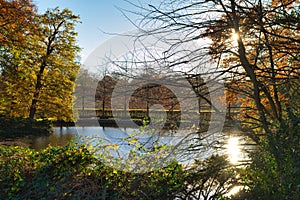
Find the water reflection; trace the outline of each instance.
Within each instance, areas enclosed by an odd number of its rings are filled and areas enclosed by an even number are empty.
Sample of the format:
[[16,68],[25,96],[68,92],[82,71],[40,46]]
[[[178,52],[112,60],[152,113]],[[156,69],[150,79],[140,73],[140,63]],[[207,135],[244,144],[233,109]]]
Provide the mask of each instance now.
[[65,128],[59,129],[61,128],[56,128],[54,129],[54,133],[48,136],[42,136],[34,137],[30,138],[30,141],[28,141],[30,148],[32,148],[36,150],[40,150],[45,148],[49,146],[49,145],[54,146],[64,146],[74,138],[75,135],[76,137],[76,128],[72,127],[73,128]]
[[[245,145],[246,144],[242,144],[241,140],[245,140],[245,137],[243,137],[240,135],[233,134],[235,135],[230,135],[227,140],[227,142],[225,146],[226,153],[231,164],[236,165],[240,164],[243,160],[246,160],[247,156],[244,152],[243,154]],[[238,193],[243,189],[243,186],[239,185],[235,186],[226,194],[226,197],[229,197]]]
[[[90,136],[92,139],[96,134],[98,139],[106,138],[106,142],[113,143],[117,143],[125,149],[128,148],[127,142],[126,145],[122,139],[122,138],[126,137],[130,133],[134,132],[134,130],[126,130],[115,128],[107,128],[103,129],[98,127],[73,127],[67,128],[54,128],[54,133],[49,136],[45,136],[33,137],[29,139],[26,143],[32,148],[38,150],[44,149],[50,145],[53,146],[63,146],[75,138],[81,135],[86,136]],[[225,143],[223,152],[227,154],[230,162],[235,165],[239,164],[243,160],[245,160],[246,156],[243,149],[244,147],[243,141],[244,137],[235,134],[231,134],[227,139],[225,138]],[[146,139],[141,134],[141,142]],[[118,141],[123,141],[124,144],[119,143]],[[167,144],[169,141],[165,138]],[[82,140],[78,142],[83,142]]]
[[243,159],[243,155],[242,155],[240,142],[238,137],[229,137],[229,138],[226,145],[226,152],[231,163],[235,165],[238,164],[239,161]]
[[[44,149],[50,145],[53,146],[63,146],[80,135],[87,136],[91,138],[96,135],[98,139],[105,138],[108,142],[115,143],[119,141],[118,145],[121,147],[121,151],[125,152],[124,154],[119,154],[123,157],[127,157],[126,152],[128,152],[131,150],[130,146],[121,138],[127,137],[136,130],[130,129],[107,128],[91,127],[73,127],[67,128],[63,128],[54,128],[54,132],[52,135],[48,136],[32,137],[28,142],[31,148],[38,150]],[[219,134],[213,135],[212,141],[218,141],[219,146],[217,147],[223,150],[219,153],[224,153],[228,155],[229,162],[234,165],[240,165],[241,161],[245,159],[247,155],[244,151],[246,141],[245,136],[240,135],[238,132],[233,132],[225,134]],[[227,195],[228,197],[239,192],[242,188],[242,186],[234,186]],[[146,141],[147,137],[141,134],[141,142]],[[205,151],[206,157],[215,152]],[[84,142],[82,137],[78,142]],[[167,140],[166,142],[168,143],[171,141]],[[224,149],[221,148],[223,145]]]

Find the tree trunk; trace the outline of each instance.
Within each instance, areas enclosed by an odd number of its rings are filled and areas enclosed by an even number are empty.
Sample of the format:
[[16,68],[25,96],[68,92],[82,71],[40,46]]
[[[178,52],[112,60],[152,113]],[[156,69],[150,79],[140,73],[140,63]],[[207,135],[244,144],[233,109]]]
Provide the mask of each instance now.
[[29,117],[30,119],[34,119],[36,111],[36,108],[39,96],[40,96],[40,91],[42,87],[42,77],[44,70],[46,66],[45,60],[41,65],[39,73],[38,72],[37,77],[35,91],[31,104],[30,108]]

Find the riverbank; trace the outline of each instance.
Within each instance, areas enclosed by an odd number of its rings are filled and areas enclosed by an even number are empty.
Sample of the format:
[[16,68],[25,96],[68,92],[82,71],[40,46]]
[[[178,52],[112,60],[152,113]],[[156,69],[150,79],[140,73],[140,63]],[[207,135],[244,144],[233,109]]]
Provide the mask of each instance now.
[[52,127],[52,122],[48,120],[39,120],[24,118],[11,118],[4,116],[0,116],[0,140],[3,140],[11,138],[16,138],[25,136],[30,135],[48,135],[52,133],[53,132]]
[[5,139],[1,141],[0,140],[0,145],[5,146],[18,146],[25,147],[29,147],[29,144],[26,143],[22,141],[24,139],[20,138],[16,138],[12,139]]

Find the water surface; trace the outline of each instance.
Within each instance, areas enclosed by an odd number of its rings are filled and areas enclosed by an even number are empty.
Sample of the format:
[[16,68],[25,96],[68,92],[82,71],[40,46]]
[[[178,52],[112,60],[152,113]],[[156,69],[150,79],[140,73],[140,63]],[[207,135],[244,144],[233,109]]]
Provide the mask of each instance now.
[[[85,140],[93,140],[93,145],[97,145],[97,143],[102,142],[106,144],[118,144],[122,151],[124,155],[128,153],[132,148],[129,147],[128,141],[124,141],[124,138],[128,138],[131,135],[137,134],[140,130],[127,128],[128,129],[112,128],[108,127],[104,128],[100,127],[65,127],[61,128],[55,127],[54,129],[54,133],[49,136],[34,136],[24,139],[24,142],[28,144],[30,148],[34,149],[39,150],[46,148],[49,146],[62,146],[66,145],[70,141],[74,140],[79,143],[87,142]],[[218,140],[217,143],[222,144],[222,148],[219,150],[214,150],[206,153],[211,155],[212,151],[224,153],[228,155],[229,159],[232,164],[238,164],[240,160],[244,160],[247,156],[244,150],[246,148],[243,144],[246,138],[240,134],[232,133],[228,133],[217,139],[215,137],[214,140]],[[140,134],[139,137],[140,142],[148,146],[148,148],[151,148],[150,144],[158,138],[144,134]],[[166,136],[159,136],[160,144],[172,144],[178,142],[174,138]]]

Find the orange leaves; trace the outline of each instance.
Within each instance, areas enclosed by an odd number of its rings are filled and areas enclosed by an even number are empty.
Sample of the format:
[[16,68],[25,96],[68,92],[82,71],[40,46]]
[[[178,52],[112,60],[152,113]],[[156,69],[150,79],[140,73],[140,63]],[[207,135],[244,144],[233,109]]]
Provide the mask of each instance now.
[[[270,116],[281,116],[280,111],[280,107],[285,104],[288,100],[286,96],[281,89],[291,78],[300,78],[295,72],[299,70],[299,55],[300,51],[299,46],[300,34],[298,30],[299,23],[298,10],[293,6],[300,2],[289,0],[274,0],[271,5],[267,5],[264,1],[262,6],[255,5],[243,8],[241,13],[238,7],[243,5],[236,5],[236,10],[232,11],[229,15],[220,17],[220,20],[227,20],[229,24],[232,23],[231,13],[235,12],[236,15],[235,22],[238,26],[242,40],[239,46],[234,49],[230,44],[225,36],[231,32],[228,27],[224,28],[224,32],[212,35],[214,37],[211,48],[216,50],[211,51],[222,56],[222,67],[238,69],[243,64],[244,69],[248,69],[247,72],[253,83],[248,85],[249,89],[240,87],[236,89],[242,93],[257,95],[250,101],[259,104],[263,104],[265,113],[270,113]],[[248,77],[238,72],[239,79],[243,79],[246,83]],[[236,83],[237,73],[233,69],[233,82]],[[251,103],[246,99],[241,99],[245,105]],[[230,93],[229,99],[236,99]],[[259,95],[252,89],[255,87],[256,91],[260,91]]]
[[227,56],[227,57],[222,59],[222,67],[224,68],[228,68],[233,65],[239,63],[239,61],[238,57],[231,56]]
[[281,6],[287,8],[293,8],[293,6],[298,4],[299,2],[299,0],[272,0],[272,7],[276,7]]
[[14,46],[19,40],[23,40],[24,34],[27,31],[31,29],[30,27],[32,24],[33,20],[31,20],[35,13],[36,12],[32,3],[29,1],[16,0],[12,1],[0,0],[0,13],[1,11],[0,20],[0,35],[1,33],[0,41],[2,45],[9,45],[9,43],[14,42]]

